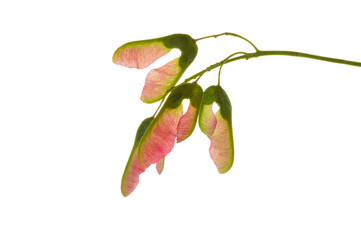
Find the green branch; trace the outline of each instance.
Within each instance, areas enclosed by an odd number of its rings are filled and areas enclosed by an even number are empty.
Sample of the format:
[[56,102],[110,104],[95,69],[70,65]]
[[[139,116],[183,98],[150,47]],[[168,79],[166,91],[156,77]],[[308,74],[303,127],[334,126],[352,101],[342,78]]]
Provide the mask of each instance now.
[[259,50],[253,53],[247,53],[241,56],[225,60],[222,61],[212,65],[200,72],[186,79],[184,82],[188,82],[202,75],[206,72],[225,64],[242,59],[249,59],[262,56],[270,56],[274,55],[283,56],[287,56],[300,57],[314,59],[318,60],[331,62],[335,63],[361,67],[361,62],[350,61],[341,59],[326,57],[310,54],[292,51],[263,51]]

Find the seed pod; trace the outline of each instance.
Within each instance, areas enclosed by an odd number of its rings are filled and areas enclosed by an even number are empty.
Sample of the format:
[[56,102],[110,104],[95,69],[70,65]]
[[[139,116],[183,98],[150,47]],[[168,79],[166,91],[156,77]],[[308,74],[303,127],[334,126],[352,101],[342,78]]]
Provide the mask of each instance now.
[[[200,108],[199,119],[199,126],[202,132],[208,136],[211,141],[211,145],[209,149],[210,155],[214,162],[220,174],[221,173],[225,173],[232,167],[234,158],[234,151],[233,138],[231,114],[232,114],[232,110],[230,101],[225,91],[219,86],[211,86],[204,91]],[[213,113],[212,106],[215,102],[220,107],[216,114]]]
[[141,96],[141,100],[146,103],[153,103],[163,98],[169,89],[175,85],[187,68],[193,61],[197,54],[198,48],[193,38],[185,34],[174,34],[165,37],[139,41],[130,42],[123,45],[116,50],[113,56],[113,63],[132,68],[142,69],[147,67],[158,59],[166,54],[173,48],[178,48],[181,52],[181,56],[174,59],[158,69],[152,69],[147,75]]

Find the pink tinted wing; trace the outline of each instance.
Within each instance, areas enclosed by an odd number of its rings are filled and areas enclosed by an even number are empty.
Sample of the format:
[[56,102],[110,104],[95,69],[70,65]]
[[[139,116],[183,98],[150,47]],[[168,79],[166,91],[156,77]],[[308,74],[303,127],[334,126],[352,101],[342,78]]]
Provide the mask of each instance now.
[[221,116],[220,109],[216,114],[217,124],[210,138],[211,142],[210,150],[209,148],[210,155],[214,162],[217,168],[220,173],[224,173],[228,171],[232,167],[234,154],[233,151],[233,139],[231,129],[228,121],[227,121]]
[[200,114],[199,124],[202,131],[205,134],[209,137],[211,137],[215,129],[217,122],[217,120],[215,116],[214,115],[212,108],[212,104],[208,104],[210,105],[203,105],[202,111]]
[[130,161],[131,161],[124,172],[121,184],[121,190],[122,194],[126,197],[127,196],[134,191],[139,182],[139,175],[145,171],[139,164],[138,159],[137,149],[136,148],[132,154],[134,154],[133,155]]
[[131,68],[135,68],[142,69],[147,67],[161,57],[168,53],[171,49],[165,47],[162,41],[141,41],[135,42],[128,43],[118,48],[113,55],[113,62],[120,65]]
[[143,137],[143,138],[138,147],[139,164],[145,169],[149,167],[150,165],[159,161],[169,153],[173,149],[176,136],[177,136],[177,126],[180,119],[183,113],[183,108],[181,103],[178,107],[174,108],[167,108],[156,118]]
[[159,175],[160,174],[161,174],[164,168],[165,159],[164,156],[161,160],[156,163],[156,169]]
[[157,69],[152,69],[148,74],[146,78],[145,84],[141,96],[141,100],[147,103],[151,103],[161,99],[171,87],[175,85],[180,75],[181,69],[179,66],[179,58],[176,58],[163,66]]
[[199,124],[202,132],[206,134],[211,141],[211,145],[209,149],[210,155],[217,168],[220,173],[224,173],[228,171],[231,167],[233,163],[233,156],[234,158],[233,149],[233,140],[231,128],[228,121],[223,118],[219,110],[214,116],[212,109],[212,104],[207,105],[203,105],[202,111],[200,114]]
[[181,117],[177,127],[177,143],[178,143],[184,140],[190,136],[195,126],[197,118],[197,109],[190,104],[189,105],[187,112]]

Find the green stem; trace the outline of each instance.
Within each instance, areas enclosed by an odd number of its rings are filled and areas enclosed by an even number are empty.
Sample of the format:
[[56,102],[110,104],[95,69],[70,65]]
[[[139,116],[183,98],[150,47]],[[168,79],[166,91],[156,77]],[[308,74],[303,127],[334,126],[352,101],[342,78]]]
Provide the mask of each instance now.
[[326,57],[310,54],[292,51],[263,51],[259,50],[253,53],[248,53],[241,56],[229,59],[225,61],[222,61],[212,65],[200,72],[186,79],[184,82],[188,82],[197,77],[204,74],[204,73],[220,66],[223,64],[225,64],[242,59],[247,59],[263,56],[279,55],[286,56],[301,57],[331,62],[340,64],[344,64],[354,66],[361,67],[361,62],[350,61],[341,59]]
[[235,53],[234,53],[230,55],[222,61],[219,69],[218,78],[218,86],[220,86],[220,77],[222,68],[225,62],[227,62],[227,60],[234,56],[238,54],[248,54],[244,52],[237,52]]
[[234,33],[226,32],[224,33],[213,35],[208,36],[196,39],[194,40],[197,41],[208,38],[212,38],[212,37],[216,38],[220,36],[225,35],[237,37],[242,39],[246,41],[250,44],[252,45],[252,46],[256,51],[257,52],[259,51],[257,47],[250,41],[244,37]]
[[168,93],[169,92],[167,92],[161,101],[158,107],[152,117],[154,118],[158,112],[162,105]]

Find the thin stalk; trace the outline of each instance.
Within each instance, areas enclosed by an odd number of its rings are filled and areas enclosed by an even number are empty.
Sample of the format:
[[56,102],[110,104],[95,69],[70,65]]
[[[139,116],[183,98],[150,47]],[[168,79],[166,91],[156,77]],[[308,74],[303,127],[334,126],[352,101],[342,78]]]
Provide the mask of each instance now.
[[225,64],[242,59],[249,59],[264,56],[273,56],[271,55],[287,56],[300,57],[313,59],[330,62],[354,66],[361,67],[361,62],[350,61],[341,59],[327,57],[304,53],[292,51],[263,51],[259,50],[259,51],[252,53],[248,53],[241,56],[232,58],[225,61],[222,61],[212,65],[200,72],[186,79],[184,82],[188,82],[195,78],[196,78],[200,75],[204,74],[204,73],[220,66],[223,64]]
[[161,101],[158,107],[152,117],[154,118],[158,112],[162,105],[165,99],[167,94],[166,94]]
[[252,46],[256,51],[257,52],[259,51],[257,47],[250,41],[244,37],[234,33],[226,32],[224,33],[213,35],[208,36],[196,39],[195,40],[195,41],[204,40],[202,39],[212,38],[212,37],[216,38],[220,36],[225,35],[237,37],[242,39],[246,41],[250,44],[252,45]]
[[203,75],[205,72],[201,73],[203,74],[200,74],[194,83],[197,83]]
[[234,53],[230,55],[222,61],[219,69],[218,78],[218,86],[220,86],[220,77],[222,68],[225,62],[228,62],[226,61],[235,55],[240,54],[248,54],[244,52],[237,52],[235,53]]

